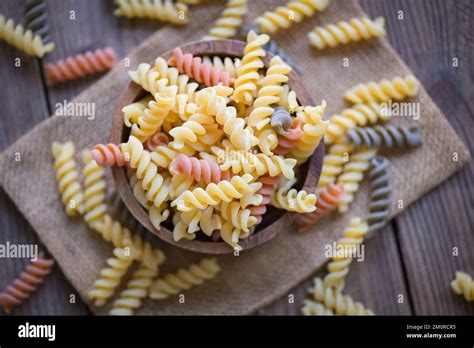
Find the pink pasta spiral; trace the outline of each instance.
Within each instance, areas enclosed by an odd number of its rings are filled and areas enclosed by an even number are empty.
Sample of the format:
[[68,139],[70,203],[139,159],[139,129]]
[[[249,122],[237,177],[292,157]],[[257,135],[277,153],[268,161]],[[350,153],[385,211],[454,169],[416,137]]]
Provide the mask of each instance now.
[[318,194],[316,205],[316,210],[311,213],[302,214],[298,214],[297,219],[298,224],[300,229],[303,230],[309,227],[319,220],[321,217],[337,208],[339,202],[341,202],[345,195],[344,188],[342,183],[336,184],[332,183],[328,186],[323,188]]
[[8,286],[0,295],[0,304],[2,304],[6,312],[9,314],[13,307],[20,304],[29,298],[30,294],[36,291],[37,287],[43,282],[45,278],[51,271],[54,264],[54,260],[44,258],[44,254],[40,254],[37,260],[28,265],[23,273]]
[[118,145],[110,143],[106,145],[101,144],[97,144],[91,152],[91,155],[98,165],[103,166],[106,162],[110,166],[115,166],[115,165],[120,167],[125,165],[126,161],[125,157],[122,153]]
[[149,151],[154,152],[158,147],[159,146],[166,145],[169,143],[169,139],[167,135],[165,133],[161,132],[156,132],[156,133],[151,136],[151,137],[147,139],[146,143],[146,147]]
[[187,156],[183,154],[177,154],[174,161],[170,165],[169,170],[174,175],[183,175],[188,178],[194,178],[195,181],[207,184],[212,182],[217,184],[222,180],[229,180],[231,176],[229,171],[222,171],[217,163],[212,162]]
[[45,71],[49,86],[57,83],[80,78],[91,75],[103,72],[109,69],[115,65],[118,59],[117,53],[110,47],[106,47],[106,48],[93,51],[88,51],[82,54],[78,54],[75,56],[70,56],[60,60],[55,63],[47,63],[45,66]]
[[262,221],[262,217],[267,211],[266,205],[270,203],[274,192],[276,188],[279,181],[279,176],[272,177],[268,175],[259,177],[258,181],[262,183],[262,188],[255,193],[262,195],[263,199],[261,204],[257,206],[251,206],[248,208],[253,216],[257,217],[257,221],[256,224],[258,224]]
[[200,57],[194,57],[191,53],[184,54],[181,49],[178,47],[173,50],[173,55],[168,62],[171,66],[176,66],[180,73],[187,74],[189,77],[194,78],[197,82],[202,83],[209,87],[221,84],[228,87],[232,82],[229,73],[226,71],[221,70],[207,62],[203,62]]
[[278,155],[285,155],[291,151],[291,150],[298,142],[304,135],[302,128],[302,124],[301,120],[294,119],[292,123],[292,127],[287,131],[287,134],[278,134],[278,145],[273,152]]

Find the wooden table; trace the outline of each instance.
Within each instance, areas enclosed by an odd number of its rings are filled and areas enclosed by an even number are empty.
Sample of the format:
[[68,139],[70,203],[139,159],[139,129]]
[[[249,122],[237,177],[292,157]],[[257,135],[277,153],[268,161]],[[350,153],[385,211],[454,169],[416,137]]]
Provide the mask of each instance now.
[[[416,203],[398,217],[381,233],[367,243],[366,262],[354,264],[347,280],[346,292],[372,309],[378,314],[393,315],[405,314],[428,315],[474,315],[474,306],[450,291],[449,284],[458,268],[474,276],[474,258],[472,253],[453,256],[453,248],[463,246],[463,250],[474,250],[473,174],[474,166],[472,160],[466,167]],[[381,0],[362,0],[361,4],[371,17],[382,15],[386,18],[390,42],[424,85],[431,96],[445,114],[461,138],[473,153],[473,143],[470,139],[474,133],[472,108],[469,101],[474,100],[472,75],[473,27],[473,6],[470,0]],[[1,41],[0,46],[0,100],[1,106],[0,129],[0,149],[4,149],[29,130],[49,116],[55,103],[70,99],[92,84],[97,79],[92,78],[53,88],[45,86],[41,60],[27,58]],[[141,23],[116,18],[112,14],[114,2],[89,0],[78,1],[51,0],[49,18],[53,37],[58,48],[48,57],[53,61],[65,56],[108,45],[113,46],[122,57],[161,26],[157,22],[149,21]],[[77,315],[90,313],[78,296],[75,304],[69,303],[69,296],[76,293],[58,267],[50,278],[23,306],[15,309],[15,314],[68,314]],[[39,239],[2,189],[0,195],[0,243],[36,243]],[[265,314],[298,314],[310,282],[306,281],[294,289],[287,295],[261,311]],[[4,288],[26,266],[27,260],[7,259],[0,262],[0,288]],[[22,22],[23,1],[6,0],[0,2],[0,13]],[[18,71],[4,66],[13,65],[16,57],[22,57],[22,66]],[[398,21],[399,11],[403,11],[403,26]],[[453,61],[457,58],[458,66],[453,66]],[[76,19],[71,19],[72,10]]]

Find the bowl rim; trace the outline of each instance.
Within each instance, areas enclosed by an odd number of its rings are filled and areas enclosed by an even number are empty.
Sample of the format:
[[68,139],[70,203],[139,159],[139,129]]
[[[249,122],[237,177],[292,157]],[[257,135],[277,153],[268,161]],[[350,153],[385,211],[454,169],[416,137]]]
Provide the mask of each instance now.
[[[196,252],[212,254],[226,254],[233,253],[234,249],[224,242],[218,241],[186,240],[174,241],[172,231],[163,226],[158,230],[153,227],[149,218],[148,212],[143,208],[135,197],[126,174],[126,167],[113,166],[112,171],[113,179],[117,190],[125,206],[144,228],[161,239],[180,248]],[[203,40],[190,42],[179,46],[184,53],[191,53],[196,56],[225,56],[241,58],[246,44],[242,41],[217,39],[215,40]],[[138,99],[145,91],[141,86],[130,81],[125,91],[120,97],[114,112],[109,141],[115,144],[121,144],[128,133],[128,127],[124,126],[122,108]],[[293,222],[294,213],[286,212],[269,225],[239,242],[242,249],[241,252],[263,244],[269,241],[282,231],[294,229]],[[324,153],[324,141],[321,141],[310,158],[306,177],[303,183],[303,189],[314,189],[319,179]],[[313,105],[313,100],[303,84],[300,76],[293,69],[288,75],[288,86],[297,92],[298,98],[302,105]],[[266,56],[262,59],[266,67],[274,55],[267,51]],[[173,49],[167,51],[159,56],[167,60],[172,56]]]

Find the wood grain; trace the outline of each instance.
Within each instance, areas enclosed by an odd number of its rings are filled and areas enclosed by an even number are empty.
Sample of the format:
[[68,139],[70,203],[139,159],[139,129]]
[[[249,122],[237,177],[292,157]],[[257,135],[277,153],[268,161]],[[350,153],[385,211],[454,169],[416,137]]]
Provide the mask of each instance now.
[[[366,245],[366,262],[354,264],[348,277],[346,292],[380,314],[473,314],[474,307],[450,292],[449,283],[458,268],[474,275],[473,242],[473,165],[471,161],[462,171],[413,205],[392,224]],[[455,129],[472,151],[473,117],[470,101],[474,99],[472,84],[472,3],[468,0],[428,0],[420,1],[398,0],[361,0],[361,4],[371,17],[383,15],[387,20],[388,39],[426,87],[428,91],[444,112]],[[112,1],[93,1],[52,0],[50,9],[55,8],[54,16],[50,15],[52,39],[58,44],[56,50],[45,61],[53,61],[68,55],[107,45],[113,46],[122,57],[146,37],[161,26],[159,22],[119,19],[111,15],[114,6]],[[0,120],[0,149],[4,148],[48,115],[48,105],[71,98],[94,82],[95,77],[48,89],[42,87],[39,63],[18,53],[4,43],[0,43],[1,83],[4,87],[0,96],[3,111]],[[57,268],[33,298],[16,310],[17,314],[81,314],[86,312],[82,304],[66,306],[63,301],[73,290]],[[34,243],[37,237],[4,193],[0,195],[0,222],[3,227],[0,236],[0,242]],[[307,281],[294,289],[295,304],[289,304],[286,296],[265,309],[265,314],[298,314],[301,301],[306,295]],[[0,286],[4,286],[22,270],[28,261],[5,260],[6,267],[0,267]],[[0,12],[20,21],[22,13],[21,1],[1,1]],[[12,59],[18,56],[24,58],[21,76],[13,68]],[[410,301],[399,305],[392,297],[399,294],[406,294]],[[70,10],[76,10],[76,19],[74,23],[67,18]],[[459,60],[459,67],[455,69],[450,63],[456,56]],[[396,17],[399,10],[404,11],[404,21],[399,21]],[[459,247],[459,256],[453,257],[451,251],[454,246]]]
[[[112,168],[115,184],[124,203],[136,219],[151,232],[163,240],[180,248],[202,253],[215,254],[233,253],[233,249],[223,242],[215,242],[206,237],[206,240],[187,240],[175,241],[170,226],[164,223],[159,230],[155,229],[150,220],[148,213],[138,202],[128,181],[125,167],[116,166]],[[270,221],[269,225],[261,224],[254,233],[239,243],[243,251],[257,246],[269,241],[279,233],[290,229],[293,222],[293,215],[278,209],[271,209],[265,215],[263,220]],[[184,54],[191,54],[197,57],[207,56],[242,57],[245,46],[244,42],[233,40],[210,40],[193,42],[180,46]],[[129,136],[129,131],[123,122],[123,107],[134,102],[143,97],[144,90],[132,81],[119,102],[115,112],[111,129],[110,143],[118,144],[126,142]],[[322,141],[309,162],[309,166],[301,167],[303,186],[314,190],[318,181],[321,170],[324,151],[324,145]],[[298,94],[300,105],[313,105],[312,99],[298,75],[293,71],[288,74],[288,86]],[[262,60],[267,68],[273,56],[269,52]],[[160,56],[167,61],[174,55],[171,49]]]

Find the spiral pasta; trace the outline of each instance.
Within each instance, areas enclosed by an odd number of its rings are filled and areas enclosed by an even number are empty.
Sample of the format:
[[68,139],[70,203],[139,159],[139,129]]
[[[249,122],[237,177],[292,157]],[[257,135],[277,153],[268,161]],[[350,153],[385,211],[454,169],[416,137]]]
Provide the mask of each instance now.
[[146,145],[146,149],[151,152],[155,151],[158,147],[159,146],[167,145],[169,143],[169,139],[165,132],[157,132],[148,138],[145,144]]
[[287,29],[294,23],[299,23],[306,17],[312,17],[316,12],[325,10],[330,0],[306,0],[304,1],[290,1],[284,6],[279,6],[273,11],[267,11],[262,15],[256,18],[255,23],[259,26],[261,33],[274,33],[282,29]]
[[244,119],[237,117],[237,110],[233,107],[227,106],[226,101],[224,96],[232,93],[232,89],[218,88],[208,88],[199,92],[196,101],[199,106],[198,110],[208,115],[215,116],[216,122],[223,127],[224,133],[229,136],[231,143],[239,149],[247,151],[253,146],[258,144],[259,140],[254,136],[251,128],[246,127]]
[[94,282],[93,287],[88,293],[88,298],[93,301],[95,306],[103,306],[111,296],[112,297],[116,289],[120,284],[121,280],[127,272],[134,260],[137,256],[137,252],[132,249],[127,250],[120,248],[115,248],[113,252],[114,257],[108,258],[106,262],[108,267],[101,270],[100,275],[101,277]]
[[355,302],[350,296],[341,294],[341,292],[334,288],[325,287],[323,281],[319,278],[314,278],[314,283],[313,287],[309,289],[310,294],[312,294],[314,300],[321,303],[327,308],[333,310],[335,315],[374,315],[372,310],[365,308],[364,305],[359,302]]
[[313,213],[303,214],[297,216],[297,220],[300,230],[304,230],[306,229],[315,223],[325,215],[336,209],[338,205],[342,200],[344,195],[344,189],[342,184],[338,184],[330,183],[329,185],[323,188],[318,192],[317,196],[316,209]]
[[287,82],[288,80],[287,74],[291,71],[290,67],[282,61],[280,57],[276,56],[271,59],[271,60],[265,76],[261,82],[257,97],[253,103],[253,109],[250,114],[247,121],[248,125],[257,129],[260,130],[271,121],[271,117],[274,111],[273,107],[270,105],[278,103],[280,99],[279,97],[283,90],[282,84]]
[[367,221],[369,228],[367,235],[367,239],[371,237],[386,226],[390,216],[390,207],[391,203],[390,198],[392,187],[390,183],[390,176],[388,170],[389,161],[384,156],[375,156],[371,161],[371,168],[369,172],[370,192],[369,213],[367,217]]
[[353,150],[353,146],[350,144],[338,144],[338,143],[329,147],[329,149],[323,159],[323,164],[322,166],[320,178],[318,182],[317,189],[319,190],[323,188],[336,181],[337,176],[342,172],[344,163],[349,162],[349,153]]
[[159,274],[159,266],[164,262],[165,257],[162,251],[158,250],[149,249],[144,251],[144,252],[148,261],[141,264],[132,275],[126,286],[126,289],[121,292],[118,299],[114,301],[112,308],[109,313],[111,315],[118,315],[122,316],[127,315],[133,315],[134,310],[140,307],[143,299],[147,298],[154,278]]
[[291,149],[295,147],[298,142],[305,134],[301,127],[302,123],[301,120],[293,119],[292,122],[292,126],[286,133],[282,135],[278,135],[278,146],[274,149],[274,153],[278,155],[285,155],[289,153]]
[[373,102],[373,101],[381,103],[391,100],[402,100],[408,97],[414,97],[419,91],[420,87],[420,83],[416,77],[410,74],[403,77],[396,76],[390,80],[384,79],[379,82],[369,81],[371,82],[357,84],[349,89],[344,93],[344,99],[354,104],[361,103]]
[[271,204],[276,207],[282,209],[289,211],[301,213],[308,213],[312,212],[316,210],[315,206],[317,199],[316,195],[310,194],[303,190],[289,189],[284,186],[276,191],[276,192],[272,198]]
[[27,0],[25,4],[25,26],[27,30],[31,30],[35,35],[39,35],[42,39],[45,44],[51,42],[50,36],[48,19],[47,12],[47,5],[46,1],[42,0]]
[[303,307],[301,309],[302,314],[306,316],[315,316],[330,315],[334,315],[333,311],[330,309],[325,307],[322,303],[310,300],[305,300],[304,303]]
[[257,90],[256,84],[260,77],[258,73],[259,69],[263,68],[264,64],[261,58],[266,55],[265,50],[261,47],[269,41],[269,36],[264,34],[258,36],[255,32],[250,31],[247,36],[247,43],[244,49],[244,54],[241,61],[241,65],[237,73],[237,77],[234,83],[234,87],[233,98],[237,101],[246,105],[251,105],[254,99],[253,95]]
[[94,51],[88,51],[82,54],[78,54],[74,57],[70,56],[53,63],[47,63],[45,66],[45,72],[48,84],[53,85],[58,83],[85,77],[86,76],[101,73],[112,68],[118,62],[118,55],[110,46],[103,49],[97,49]]
[[0,304],[4,306],[5,312],[10,313],[13,308],[28,299],[31,293],[35,292],[40,284],[43,283],[46,277],[51,271],[54,264],[54,260],[45,258],[42,252],[38,256],[37,260],[28,265],[18,278],[13,281],[4,291],[0,293]]
[[81,186],[78,180],[78,173],[76,169],[76,164],[74,157],[75,148],[73,142],[67,142],[62,144],[57,142],[53,142],[52,147],[52,152],[54,160],[54,165],[56,172],[56,179],[58,183],[58,188],[61,194],[63,203],[67,214],[71,216],[77,215],[77,213],[82,214],[84,210],[83,201],[84,200]]
[[211,150],[218,158],[225,162],[219,166],[223,170],[231,170],[234,174],[238,174],[242,173],[247,174],[251,174],[256,173],[258,177],[267,174],[273,177],[283,174],[284,177],[290,180],[294,178],[294,173],[293,169],[296,164],[296,160],[276,155],[268,156],[262,153],[255,154],[249,153],[243,153],[233,150],[224,150],[218,147],[212,146]]
[[371,159],[376,155],[376,149],[362,149],[351,155],[349,162],[344,165],[341,175],[337,179],[337,183],[343,183],[345,194],[338,207],[339,212],[342,213],[346,212],[350,203],[354,200],[354,194],[359,190],[359,184],[363,179],[365,171],[369,168]]
[[238,69],[239,68],[241,64],[241,60],[238,58],[234,58],[226,57],[222,58],[218,56],[208,57],[210,56],[205,56],[202,58],[204,63],[212,64],[215,67],[221,71],[225,71],[228,72],[230,77],[232,78],[236,78]]
[[320,50],[329,47],[335,47],[342,44],[343,45],[376,37],[382,37],[386,34],[384,26],[385,22],[383,17],[379,17],[374,20],[367,18],[353,18],[348,21],[340,21],[335,24],[331,24],[327,26],[318,26],[308,33],[308,37],[312,46]]
[[91,152],[91,156],[96,162],[99,166],[103,166],[106,162],[110,166],[114,166],[116,165],[120,167],[125,165],[127,161],[125,157],[121,152],[120,147],[114,144],[110,143],[106,145],[101,144],[97,144]]
[[208,63],[202,61],[201,57],[194,57],[191,53],[184,54],[181,49],[178,47],[173,50],[173,56],[168,60],[168,64],[172,66],[176,66],[180,73],[184,73],[190,77],[195,79],[197,82],[205,84],[207,86],[213,86],[220,83],[225,86],[229,86],[231,82],[230,74],[226,71],[222,71]]
[[245,192],[253,193],[261,188],[261,183],[250,183],[253,179],[252,175],[248,174],[241,176],[234,176],[228,181],[221,181],[217,184],[211,183],[207,185],[205,189],[199,187],[194,189],[183,192],[179,197],[172,201],[171,206],[176,206],[178,210],[185,212],[195,209],[204,209],[210,205],[214,206],[218,204],[222,201],[229,202],[234,198],[241,198]]
[[209,30],[208,35],[203,38],[205,39],[229,39],[235,36],[239,28],[242,24],[245,17],[247,13],[247,0],[228,0],[225,8],[221,14],[219,19],[214,23],[213,27]]
[[133,124],[137,123],[139,117],[143,114],[146,109],[148,104],[148,103],[154,98],[150,96],[146,96],[138,101],[130,104],[122,108],[122,112],[124,113],[124,123],[128,128],[132,127],[132,123]]
[[274,107],[274,111],[271,117],[270,123],[272,128],[280,135],[286,135],[291,126],[292,126],[293,120],[290,114],[285,107],[278,106],[280,107]]
[[[341,291],[344,287],[344,280],[349,271],[349,267],[355,255],[357,247],[362,244],[368,231],[368,223],[358,218],[351,219],[347,228],[343,232],[343,236],[336,241],[336,250],[334,251],[338,255],[333,257],[327,266],[329,273],[325,276],[324,281],[325,287],[329,288],[333,287]],[[342,253],[341,257],[338,253]]]
[[170,23],[176,25],[185,25],[188,21],[188,6],[182,2],[174,2],[170,0],[115,0],[118,7],[114,11],[114,15],[121,17],[132,18],[140,18],[151,19]]
[[281,94],[279,98],[280,98],[279,106],[282,106],[286,108],[289,112],[293,113],[301,111],[303,111],[303,109],[298,103],[296,92],[294,90],[290,90],[289,86],[287,84],[282,86],[283,89]]
[[[262,221],[262,217],[267,211],[266,205],[270,203],[276,188],[279,181],[279,176],[273,177],[266,175],[258,178],[258,182],[262,183],[261,189],[256,192],[256,195],[252,195],[251,199],[254,200],[249,203],[250,204],[248,207],[252,216],[256,216],[257,220],[256,224],[258,224]],[[257,196],[262,196],[261,202],[257,201],[259,200],[254,198]]]
[[390,116],[384,115],[381,111],[380,105],[374,102],[370,102],[369,104],[357,104],[349,108],[345,109],[338,114],[332,116],[325,136],[325,144],[331,144],[335,142],[350,130],[358,126],[364,126],[368,124],[373,124],[379,121],[387,121]]
[[101,220],[105,214],[107,207],[105,203],[106,187],[105,175],[104,171],[93,159],[89,150],[83,150],[82,155],[82,160],[84,165],[83,169],[84,187],[84,219],[87,224],[90,225],[95,221]]
[[161,126],[175,104],[176,100],[177,87],[175,86],[165,87],[164,92],[155,94],[156,101],[152,101],[148,104],[148,108],[144,112],[138,119],[136,124],[133,124],[131,130],[131,135],[137,138],[142,142],[144,142],[157,131],[158,131]]
[[131,168],[136,169],[137,178],[142,180],[142,186],[146,193],[147,199],[152,202],[155,206],[160,207],[162,203],[166,201],[169,195],[169,179],[158,173],[156,165],[152,162],[150,152],[144,150],[143,145],[138,139],[131,135],[127,143],[121,144],[121,148],[122,154],[130,159],[129,164]]
[[223,180],[230,180],[230,173],[227,171],[222,171],[217,163],[205,160],[200,160],[194,157],[189,157],[182,154],[177,154],[173,163],[170,164],[169,169],[172,175],[183,175],[187,178],[194,178],[195,181],[205,183],[206,185],[212,182],[217,183]]
[[466,301],[471,302],[469,301],[474,301],[474,281],[471,276],[464,272],[458,271],[457,270],[455,279],[451,283],[451,287],[452,291],[459,295],[463,295]]
[[303,163],[314,153],[325,133],[329,125],[329,121],[323,121],[322,118],[326,107],[326,103],[324,100],[321,105],[314,107],[305,107],[304,110],[297,113],[297,118],[302,121],[304,134],[298,141],[290,151],[289,156],[298,160],[298,163]]
[[31,30],[25,30],[21,24],[15,25],[13,19],[6,20],[4,16],[0,14],[0,40],[3,40],[10,45],[22,51],[31,56],[35,56],[41,59],[46,54],[54,50],[55,44],[51,42],[47,43],[44,43],[40,35],[34,35]]
[[150,298],[156,300],[162,300],[167,298],[172,295],[176,295],[182,291],[191,289],[194,286],[203,284],[207,280],[214,279],[220,270],[217,260],[215,259],[206,258],[201,260],[199,263],[190,265],[188,268],[181,268],[175,273],[170,273],[155,281],[151,287],[150,292]]
[[251,227],[257,223],[257,217],[253,216],[249,209],[242,208],[240,202],[235,201],[231,202],[223,202],[221,205],[221,213],[223,218],[228,221],[232,222],[233,226],[239,228],[245,232],[249,232]]
[[393,149],[398,148],[413,148],[421,146],[422,142],[421,134],[417,127],[386,125],[376,125],[372,127],[359,127],[348,130],[344,137],[343,141],[354,145],[354,150],[357,150],[362,147],[371,148]]

